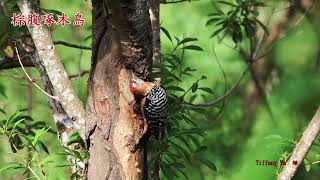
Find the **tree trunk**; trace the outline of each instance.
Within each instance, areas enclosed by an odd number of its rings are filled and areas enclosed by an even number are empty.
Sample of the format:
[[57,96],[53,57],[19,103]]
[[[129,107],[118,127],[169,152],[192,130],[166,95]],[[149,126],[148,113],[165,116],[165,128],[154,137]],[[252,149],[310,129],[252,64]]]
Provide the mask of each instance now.
[[88,84],[88,92],[86,130],[87,143],[90,155],[87,170],[87,179],[93,180],[108,179],[143,179],[143,155],[142,151],[132,152],[133,146],[141,136],[142,122],[134,110],[134,98],[128,89],[132,71],[141,76],[145,74],[152,62],[152,45],[151,28],[148,10],[146,2],[142,0],[134,0],[130,1],[122,0],[92,0],[93,14],[93,47],[92,64]]

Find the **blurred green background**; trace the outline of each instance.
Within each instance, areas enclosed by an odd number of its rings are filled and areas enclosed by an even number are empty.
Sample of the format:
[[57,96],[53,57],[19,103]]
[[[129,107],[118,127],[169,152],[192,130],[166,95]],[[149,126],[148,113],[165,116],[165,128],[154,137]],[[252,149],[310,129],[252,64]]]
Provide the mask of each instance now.
[[[255,103],[255,96],[250,95],[250,89],[252,82],[249,72],[241,82],[239,87],[232,96],[227,99],[222,113],[216,118],[216,109],[212,108],[209,113],[203,114],[204,120],[196,123],[207,132],[201,142],[209,147],[203,156],[216,164],[217,173],[205,166],[200,166],[200,173],[191,161],[186,165],[189,179],[236,179],[275,179],[279,166],[256,166],[256,160],[278,161],[289,153],[316,111],[320,101],[320,72],[317,66],[320,40],[319,22],[320,16],[318,3],[308,16],[304,18],[298,26],[285,29],[281,39],[276,41],[273,48],[267,56],[268,68],[272,70],[266,88],[267,100],[272,110],[273,120],[270,116],[263,102]],[[174,4],[161,4],[160,24],[170,32],[171,36],[184,37],[192,37],[200,39],[197,43],[204,51],[198,52],[186,52],[184,65],[197,69],[194,76],[199,77],[205,74],[208,78],[201,84],[214,89],[214,95],[206,96],[197,102],[206,101],[218,97],[224,93],[224,79],[213,52],[214,47],[222,67],[228,78],[228,90],[238,78],[246,66],[231,40],[227,38],[220,45],[215,38],[209,39],[215,27],[205,27],[209,14],[215,11],[216,2],[207,0],[196,1]],[[91,46],[91,39],[86,37],[91,36],[91,1],[65,0],[46,1],[42,0],[41,8],[54,9],[66,13],[70,18],[78,11],[82,13],[86,21],[84,28],[76,28],[70,25],[64,27],[56,26],[52,29],[53,40],[62,40],[81,45]],[[26,107],[25,98],[25,80],[9,77],[13,75],[23,77],[23,72],[19,69],[0,71],[0,83],[4,85],[7,98],[0,97],[0,106],[9,114]],[[89,70],[90,66],[91,52],[57,45],[57,49],[69,75],[76,74],[81,70]],[[33,87],[32,100],[32,117],[36,120],[45,121],[55,128],[47,103],[46,97]],[[54,153],[63,151],[55,135],[50,134],[43,139],[48,144],[50,155],[42,154],[42,158],[52,159],[57,164],[65,162],[64,157]],[[306,165],[302,165],[294,179],[320,179],[319,163],[313,163],[310,169]],[[45,167],[49,179],[68,179],[69,175],[66,167],[57,167],[53,164]],[[5,139],[1,139],[0,152],[0,167],[17,158],[11,152],[8,144]],[[86,103],[87,85],[87,74],[77,80],[73,80],[72,84],[83,102]],[[312,163],[320,160],[320,148],[317,139],[307,156],[307,160]],[[161,52],[168,52],[173,48],[166,35],[161,34]],[[23,179],[14,171],[3,171],[0,179]],[[185,90],[195,79],[191,79],[180,84]],[[297,12],[293,22],[304,14]],[[40,77],[36,71],[32,70],[33,77]],[[183,176],[176,179],[185,179]]]

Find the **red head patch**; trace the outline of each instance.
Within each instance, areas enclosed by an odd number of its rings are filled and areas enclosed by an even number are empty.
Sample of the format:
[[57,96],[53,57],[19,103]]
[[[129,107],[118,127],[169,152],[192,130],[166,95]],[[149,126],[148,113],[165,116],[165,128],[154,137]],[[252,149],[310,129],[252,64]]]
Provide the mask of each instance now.
[[136,91],[134,83],[131,79],[129,86],[130,90],[130,91],[134,96],[135,94],[135,89]]

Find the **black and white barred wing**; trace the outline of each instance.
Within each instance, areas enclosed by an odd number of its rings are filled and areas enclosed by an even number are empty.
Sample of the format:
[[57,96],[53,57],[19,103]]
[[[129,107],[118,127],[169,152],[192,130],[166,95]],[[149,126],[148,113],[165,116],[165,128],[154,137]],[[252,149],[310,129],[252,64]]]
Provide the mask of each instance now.
[[152,133],[158,134],[160,128],[165,124],[168,114],[168,103],[167,96],[165,90],[161,87],[155,86],[155,87],[151,89],[150,93],[148,94],[146,98],[146,102],[143,108],[144,108],[145,117],[150,128]]

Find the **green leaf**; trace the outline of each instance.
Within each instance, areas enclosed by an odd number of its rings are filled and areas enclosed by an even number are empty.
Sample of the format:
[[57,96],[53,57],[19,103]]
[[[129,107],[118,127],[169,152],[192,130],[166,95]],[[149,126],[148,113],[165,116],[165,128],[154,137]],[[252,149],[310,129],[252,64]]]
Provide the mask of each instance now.
[[205,26],[209,26],[212,25],[223,18],[219,17],[214,17],[216,18],[212,18],[207,21],[205,25]]
[[170,41],[172,43],[173,43],[172,40],[172,39],[169,32],[163,27],[161,27],[159,28],[163,31],[161,32],[165,32],[164,33]]
[[171,147],[181,154],[187,159],[190,159],[190,153],[188,153],[188,151],[184,149],[184,148],[177,144],[171,141],[169,141],[171,145]]
[[87,35],[89,36],[85,37],[83,41],[86,41],[92,38],[94,36],[90,35]]
[[269,35],[269,32],[268,27],[265,26],[261,21],[256,18],[254,18],[254,19],[262,28],[267,35]]
[[48,131],[51,127],[47,128],[47,130],[44,126],[42,129],[37,130],[33,139],[32,144],[34,147],[35,145],[38,141],[40,137]]
[[65,164],[61,164],[54,166],[57,167],[70,167],[75,165],[71,163],[67,163]]
[[46,145],[41,141],[37,141],[35,147],[38,152],[44,151],[45,152],[48,154],[49,154],[49,151]]
[[14,135],[14,136],[10,138],[10,144],[12,151],[12,152],[16,153],[16,151],[17,153],[16,148],[18,149],[22,149],[24,146],[22,141],[19,135],[15,134],[17,135]]
[[178,168],[177,170],[187,179],[189,179],[187,175],[183,170]]
[[12,135],[15,130],[15,129],[21,122],[25,120],[24,118],[20,120],[16,122],[15,122],[11,130],[9,137]]
[[3,84],[0,83],[0,95],[1,95],[5,98],[7,98],[7,96],[5,92],[5,88]]
[[195,153],[200,153],[206,150],[207,150],[207,146],[202,146],[198,147],[196,151],[193,153],[197,154]]
[[311,163],[306,159],[304,159],[304,163],[306,171],[309,172],[311,168]]
[[195,94],[191,96],[189,102],[192,103],[193,103],[197,96],[197,94]]
[[223,27],[215,31],[214,32],[210,37],[211,38],[215,37],[216,36],[226,28]]
[[12,123],[14,123],[19,120],[20,120],[21,117],[20,116],[22,113],[22,111],[18,111],[20,110],[16,111],[13,115],[11,115],[7,121],[5,127],[6,125],[6,129],[8,129],[8,127],[12,127],[13,126]]
[[190,67],[186,67],[183,71],[183,73],[191,71],[189,72],[193,72],[197,70],[195,69],[191,69]]
[[69,135],[67,146],[68,145],[70,145],[74,143],[81,143],[82,142],[82,138],[80,136],[78,132],[74,132]]
[[21,163],[17,162],[9,162],[11,163],[6,163],[3,167],[2,165],[0,169],[0,173],[1,173],[6,170],[12,169],[23,168],[24,167]]
[[215,164],[206,159],[201,159],[203,158],[199,159],[199,161],[200,161],[212,170],[216,172],[217,170],[217,169],[215,165]]
[[207,87],[200,87],[197,89],[199,89],[203,91],[207,92],[211,94],[214,94],[214,92],[212,91],[213,90]]
[[203,76],[205,75],[201,76],[200,80],[202,80],[207,79],[207,76]]
[[179,114],[181,117],[183,119],[189,124],[195,127],[197,127],[197,125],[189,118],[183,114]]
[[256,1],[258,2],[253,2],[253,6],[260,6],[263,7],[267,5],[263,2]]
[[0,113],[3,113],[1,114],[6,115],[6,113],[4,109],[0,108]]
[[251,38],[252,37],[255,35],[255,25],[249,22],[251,21],[247,20],[245,21],[243,22],[245,23],[243,23],[247,37]]
[[237,44],[241,42],[242,42],[242,34],[240,25],[237,23],[236,24],[235,22],[233,31],[232,36],[232,38],[235,44]]
[[177,86],[170,86],[166,87],[166,90],[181,91],[183,91],[184,93],[185,90]]
[[188,135],[188,139],[190,139],[196,146],[197,147],[201,146],[201,145],[198,139],[191,135]]
[[190,141],[188,141],[185,137],[181,136],[177,136],[177,140],[178,139],[182,142],[183,142],[184,145],[191,151],[192,151],[192,146],[190,145]]
[[187,45],[189,46],[185,46],[181,49],[185,49],[198,51],[202,51],[204,50],[200,47],[195,45]]
[[160,161],[160,164],[159,162],[161,170],[166,177],[170,179],[171,179],[175,176],[177,176],[177,175],[168,164],[162,161]]
[[193,83],[192,88],[192,92],[195,93],[197,91],[198,87],[198,82],[194,82],[196,83]]
[[198,41],[198,39],[196,38],[185,38],[180,42],[179,42],[177,46],[178,46],[185,43],[194,41]]
[[234,7],[238,7],[236,5],[226,1],[224,1],[220,0],[216,2],[227,5]]
[[74,180],[79,179],[82,177],[76,172],[74,172],[70,177],[71,180]]

